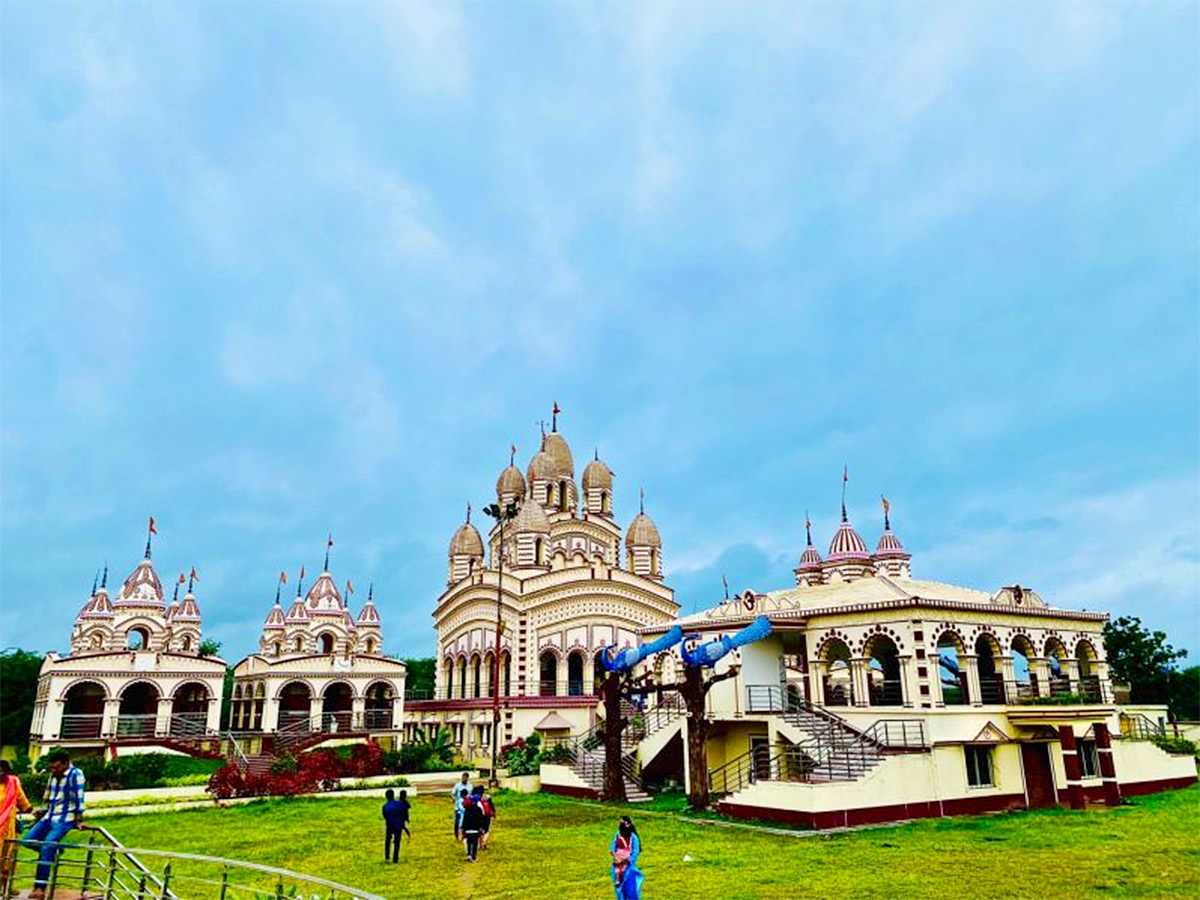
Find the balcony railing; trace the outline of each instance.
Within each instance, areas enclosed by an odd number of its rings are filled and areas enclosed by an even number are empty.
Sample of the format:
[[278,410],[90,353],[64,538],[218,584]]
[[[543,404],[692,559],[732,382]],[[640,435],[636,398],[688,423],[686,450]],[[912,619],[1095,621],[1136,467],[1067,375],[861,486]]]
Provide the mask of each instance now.
[[62,723],[59,736],[63,739],[87,739],[100,737],[102,729],[103,717],[102,712],[92,714],[66,714],[62,716]]
[[1068,677],[1054,677],[1048,680],[1043,691],[1039,691],[1040,686],[1036,678],[1029,681],[1003,681],[1006,701],[1009,705],[1042,705],[1106,704],[1114,702],[1111,687],[1097,676],[1084,676],[1073,683]]

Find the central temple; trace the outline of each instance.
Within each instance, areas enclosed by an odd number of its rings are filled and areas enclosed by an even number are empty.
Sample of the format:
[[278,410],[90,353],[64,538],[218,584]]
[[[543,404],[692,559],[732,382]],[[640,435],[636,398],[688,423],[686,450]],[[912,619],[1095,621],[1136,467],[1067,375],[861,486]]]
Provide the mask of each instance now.
[[447,589],[438,597],[433,613],[437,638],[437,671],[435,695],[423,700],[409,695],[406,726],[409,738],[446,726],[465,760],[489,760],[499,601],[500,744],[536,732],[548,737],[582,733],[595,724],[598,654],[602,647],[635,645],[639,630],[673,620],[679,612],[671,589],[662,583],[662,542],[656,525],[642,507],[623,531],[616,518],[612,471],[595,453],[577,486],[572,450],[557,428],[558,409],[524,475],[515,464],[515,447],[495,486],[498,507],[517,510],[513,519],[492,525],[486,542],[471,520],[471,509],[449,544]]

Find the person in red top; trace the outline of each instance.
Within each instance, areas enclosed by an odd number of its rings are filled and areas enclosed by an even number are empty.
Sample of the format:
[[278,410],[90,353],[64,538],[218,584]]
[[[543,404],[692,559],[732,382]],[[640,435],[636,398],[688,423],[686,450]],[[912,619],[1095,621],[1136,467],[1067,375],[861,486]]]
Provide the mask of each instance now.
[[485,791],[480,798],[480,806],[484,816],[482,827],[481,840],[481,848],[486,851],[489,837],[491,821],[496,817],[495,808],[490,793]]

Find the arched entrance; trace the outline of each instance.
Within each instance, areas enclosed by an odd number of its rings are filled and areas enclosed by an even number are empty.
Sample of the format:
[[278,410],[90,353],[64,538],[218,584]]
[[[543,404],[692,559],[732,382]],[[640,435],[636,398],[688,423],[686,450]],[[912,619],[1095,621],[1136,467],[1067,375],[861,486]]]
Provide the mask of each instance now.
[[1002,650],[995,638],[987,634],[982,634],[976,640],[975,646],[976,662],[980,687],[981,699],[984,704],[1001,704],[1005,702],[1004,680],[1003,673],[1000,669],[999,658]]
[[1034,670],[1031,661],[1035,654],[1030,640],[1025,635],[1017,635],[1013,639],[1011,647],[1011,657],[1013,666],[1014,682],[1012,686],[1013,700],[1026,699],[1038,696],[1039,690],[1037,674]]
[[1097,655],[1094,647],[1087,639],[1079,641],[1076,647],[1076,658],[1079,674],[1079,688],[1078,693],[1090,700],[1101,702],[1103,699],[1097,665]]
[[322,701],[322,730],[332,732],[343,732],[352,730],[353,691],[349,685],[343,682],[337,682],[328,686],[323,693]]
[[939,679],[941,688],[943,705],[963,705],[969,702],[968,679],[960,661],[963,654],[962,644],[957,634],[949,630],[940,636],[937,646]]
[[203,736],[206,732],[209,701],[209,692],[204,684],[197,682],[188,682],[177,688],[172,697],[172,708],[170,732],[173,736]]
[[584,656],[582,651],[571,652],[567,660],[568,696],[582,696],[584,692]]
[[386,682],[376,682],[369,687],[366,694],[365,717],[365,726],[368,731],[382,731],[391,730],[393,726],[393,708],[394,692],[391,685]]
[[105,689],[99,684],[92,682],[82,682],[71,685],[64,698],[64,711],[60,734],[62,739],[77,739],[98,738],[101,733],[106,697]]
[[307,684],[300,682],[292,682],[284,686],[280,696],[279,723],[278,727],[280,731],[289,731],[306,732],[310,730],[311,704],[311,691]]
[[826,642],[821,651],[820,660],[823,666],[822,687],[825,705],[830,706],[848,706],[853,704],[853,682],[850,664],[851,655],[848,646],[840,639],[835,638]]
[[1061,641],[1056,638],[1050,638],[1046,641],[1045,654],[1050,673],[1049,696],[1065,695],[1071,693],[1071,685],[1067,663],[1068,655]]
[[868,662],[867,672],[871,706],[903,706],[903,692],[898,651],[893,640],[885,635],[876,635],[868,644],[866,651]]
[[539,695],[544,696],[557,696],[557,656],[551,651],[544,651],[541,655],[539,661]]
[[139,681],[128,685],[121,694],[118,721],[117,735],[121,737],[139,737],[155,735],[159,694],[158,690],[152,683]]

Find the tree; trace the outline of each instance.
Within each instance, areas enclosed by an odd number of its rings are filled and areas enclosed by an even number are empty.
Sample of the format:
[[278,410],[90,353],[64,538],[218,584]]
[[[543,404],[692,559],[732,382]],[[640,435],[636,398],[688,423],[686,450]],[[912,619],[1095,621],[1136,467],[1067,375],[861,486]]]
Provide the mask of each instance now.
[[1131,701],[1135,703],[1170,703],[1173,674],[1176,670],[1176,661],[1186,656],[1186,650],[1175,650],[1166,640],[1166,634],[1161,631],[1150,632],[1143,627],[1139,617],[1122,617],[1107,623],[1104,628],[1104,639],[1111,676],[1113,680],[1126,682],[1130,685]]
[[406,694],[417,698],[433,696],[436,670],[436,660],[432,658],[413,658],[403,660],[407,668],[405,687]]
[[1175,721],[1200,722],[1200,665],[1194,665],[1183,670],[1172,672],[1170,697],[1171,713]]
[[200,644],[198,652],[200,657],[217,656],[220,652],[222,646],[222,642],[211,639],[204,639]]
[[43,657],[36,653],[16,649],[0,653],[0,744],[15,744],[21,746],[28,744],[37,689],[37,684]]

